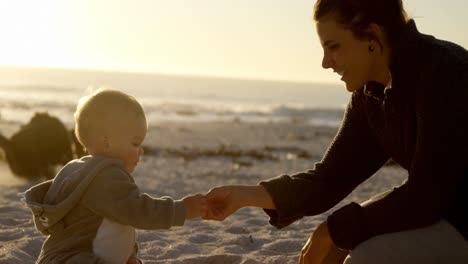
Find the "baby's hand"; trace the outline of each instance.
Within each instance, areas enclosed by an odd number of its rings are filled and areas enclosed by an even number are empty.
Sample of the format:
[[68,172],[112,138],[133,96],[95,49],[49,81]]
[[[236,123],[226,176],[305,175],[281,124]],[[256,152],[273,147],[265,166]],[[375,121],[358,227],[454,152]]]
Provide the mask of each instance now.
[[191,195],[187,196],[182,199],[186,208],[186,219],[190,219],[198,217],[205,217],[207,209],[207,202],[205,196],[202,194],[194,194],[196,195]]

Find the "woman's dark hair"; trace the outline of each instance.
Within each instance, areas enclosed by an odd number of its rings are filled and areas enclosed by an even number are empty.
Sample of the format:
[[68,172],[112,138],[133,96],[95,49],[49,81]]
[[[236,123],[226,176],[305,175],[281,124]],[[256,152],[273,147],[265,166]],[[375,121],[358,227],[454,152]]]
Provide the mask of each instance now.
[[323,17],[330,14],[334,15],[338,23],[351,30],[356,37],[361,39],[370,38],[375,38],[375,36],[370,35],[366,30],[370,23],[375,23],[383,27],[387,38],[386,41],[392,46],[405,26],[408,21],[408,17],[403,7],[402,0],[317,0],[314,6],[314,20],[317,21]]

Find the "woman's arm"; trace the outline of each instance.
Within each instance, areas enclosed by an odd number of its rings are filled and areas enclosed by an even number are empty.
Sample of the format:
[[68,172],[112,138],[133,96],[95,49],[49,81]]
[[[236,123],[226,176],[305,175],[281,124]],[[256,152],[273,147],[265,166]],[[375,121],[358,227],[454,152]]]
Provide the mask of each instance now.
[[372,104],[374,99],[368,98],[362,90],[354,93],[346,111],[342,124],[337,134],[320,162],[316,164],[313,169],[293,175],[283,175],[260,183],[270,194],[277,209],[264,211],[270,216],[270,224],[280,228],[284,227],[305,216],[321,214],[331,208],[343,199],[361,183],[372,175],[386,163],[390,156],[381,148],[379,141],[370,126],[367,111],[380,111],[380,105],[374,109],[368,110],[368,104]]

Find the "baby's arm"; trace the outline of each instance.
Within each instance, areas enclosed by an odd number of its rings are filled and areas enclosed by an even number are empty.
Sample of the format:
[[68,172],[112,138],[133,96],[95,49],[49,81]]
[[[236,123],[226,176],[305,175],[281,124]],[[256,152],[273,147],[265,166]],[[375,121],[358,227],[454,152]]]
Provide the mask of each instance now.
[[186,219],[190,219],[198,217],[205,217],[207,209],[207,202],[205,196],[201,194],[197,194],[193,195],[190,195],[183,198],[182,200],[185,206],[186,215]]
[[140,192],[130,176],[121,169],[116,167],[104,170],[95,176],[87,191],[80,202],[89,209],[102,217],[121,224],[132,226],[139,229],[166,229],[175,226],[180,226],[184,224],[186,213],[184,202],[181,200],[177,201],[169,197],[165,197],[155,198]]

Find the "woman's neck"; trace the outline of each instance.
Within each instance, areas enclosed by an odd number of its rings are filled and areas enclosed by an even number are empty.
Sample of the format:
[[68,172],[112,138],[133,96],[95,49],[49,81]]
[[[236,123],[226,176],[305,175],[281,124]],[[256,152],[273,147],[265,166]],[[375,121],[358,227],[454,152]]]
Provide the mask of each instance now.
[[385,85],[385,86],[389,84],[391,80],[390,63],[390,51],[389,47],[384,47],[382,53],[377,55],[375,65],[372,76],[372,80]]

